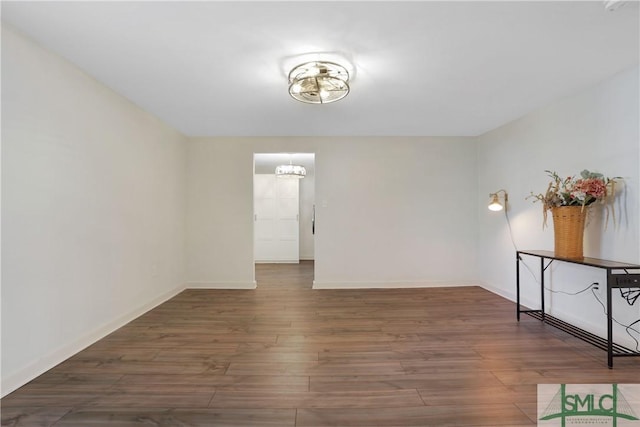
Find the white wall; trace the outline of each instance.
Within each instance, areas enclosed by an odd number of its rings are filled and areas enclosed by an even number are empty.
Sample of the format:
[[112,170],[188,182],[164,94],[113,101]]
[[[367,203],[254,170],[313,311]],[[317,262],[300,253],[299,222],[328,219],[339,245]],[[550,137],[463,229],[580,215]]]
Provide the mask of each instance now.
[[44,50],[3,25],[2,36],[2,394],[6,393],[46,370],[180,290],[184,283],[185,176],[186,156],[185,138],[57,56]]
[[[552,220],[549,216],[549,228],[542,230],[542,206],[524,198],[532,192],[544,192],[549,181],[544,170],[553,170],[564,176],[577,174],[583,169],[601,172],[608,176],[623,176],[625,184],[616,200],[617,227],[611,223],[604,229],[601,212],[596,208],[585,233],[585,256],[635,263],[640,263],[639,200],[639,169],[638,160],[640,153],[639,116],[639,69],[635,68],[529,114],[522,118],[479,137],[478,156],[478,208],[479,212],[478,267],[479,278],[490,288],[510,298],[515,299],[515,255],[504,216],[487,210],[488,194],[500,188],[506,189],[510,196],[510,215],[515,243],[519,249],[553,249]],[[596,333],[605,334],[604,312],[590,292],[577,296],[552,295],[551,312]],[[552,288],[572,292],[585,288],[594,281],[606,283],[603,271],[557,263],[550,270]],[[537,307],[539,286],[523,266],[524,297],[527,304]],[[613,312],[623,323],[638,319],[639,306],[630,307],[617,296]],[[620,342],[635,346],[634,342],[621,330],[615,332]],[[527,264],[538,274],[539,259],[527,259]]]
[[426,286],[442,284],[469,284],[475,279],[476,199],[476,148],[472,138],[383,138],[351,138],[288,138],[194,138],[189,141],[188,186],[187,276],[191,286],[222,287],[252,287],[254,283],[252,240],[252,165],[254,152],[316,152],[315,162],[316,210],[315,287]]

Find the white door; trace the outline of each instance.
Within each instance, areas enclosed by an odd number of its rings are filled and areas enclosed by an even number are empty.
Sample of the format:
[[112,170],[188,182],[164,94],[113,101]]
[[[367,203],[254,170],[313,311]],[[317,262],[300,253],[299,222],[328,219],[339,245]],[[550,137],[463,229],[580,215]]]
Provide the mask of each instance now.
[[278,178],[273,174],[254,174],[254,258],[256,262],[276,262],[299,263],[299,180],[294,178]]

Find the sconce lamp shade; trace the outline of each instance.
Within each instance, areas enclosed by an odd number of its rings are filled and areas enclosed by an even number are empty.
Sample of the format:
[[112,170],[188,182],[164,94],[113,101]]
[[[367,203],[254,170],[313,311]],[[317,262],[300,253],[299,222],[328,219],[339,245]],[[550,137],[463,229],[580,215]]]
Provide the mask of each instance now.
[[[492,198],[490,204],[488,205],[488,209],[492,211],[499,211],[503,210],[506,206],[507,201],[508,199],[508,195],[506,191],[504,190],[498,190],[498,191],[489,195]],[[499,195],[497,195],[501,192],[505,193],[504,194],[504,205],[500,202]]]

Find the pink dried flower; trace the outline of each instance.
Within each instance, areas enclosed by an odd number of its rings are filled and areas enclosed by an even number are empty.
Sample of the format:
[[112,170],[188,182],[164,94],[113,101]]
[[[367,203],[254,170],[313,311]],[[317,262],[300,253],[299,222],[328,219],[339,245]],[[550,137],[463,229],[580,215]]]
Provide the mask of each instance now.
[[581,179],[577,180],[574,187],[574,191],[578,191],[584,193],[597,199],[606,197],[606,184],[602,179],[590,178],[588,179]]
[[536,194],[532,192],[528,198],[532,198],[542,203],[544,219],[543,224],[546,224],[546,217],[547,211],[559,206],[581,206],[585,207],[594,203],[599,202],[605,205],[608,220],[610,207],[615,225],[615,213],[613,209],[613,205],[608,206],[615,194],[615,184],[621,177],[608,178],[599,173],[584,170],[580,173],[580,177],[572,177],[562,178],[555,172],[546,170],[548,174],[552,179],[545,193]]

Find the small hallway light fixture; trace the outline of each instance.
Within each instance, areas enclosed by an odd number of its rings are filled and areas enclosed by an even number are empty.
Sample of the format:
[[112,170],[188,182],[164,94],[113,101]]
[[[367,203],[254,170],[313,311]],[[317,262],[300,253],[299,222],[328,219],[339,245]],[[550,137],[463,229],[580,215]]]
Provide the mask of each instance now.
[[[508,194],[505,190],[501,189],[497,191],[488,195],[491,197],[491,201],[489,205],[488,204],[488,209],[492,211],[500,211],[506,209],[508,198]],[[504,194],[503,198],[504,204],[500,203],[499,192]]]
[[291,159],[288,164],[281,165],[276,167],[275,173],[278,178],[294,178],[301,179],[306,176],[306,170],[304,166],[298,165],[293,165]]
[[289,94],[295,99],[304,103],[319,104],[325,104],[337,101],[345,97],[350,92],[349,81],[349,73],[346,68],[336,63],[327,61],[311,61],[299,65],[293,68],[289,74]]

